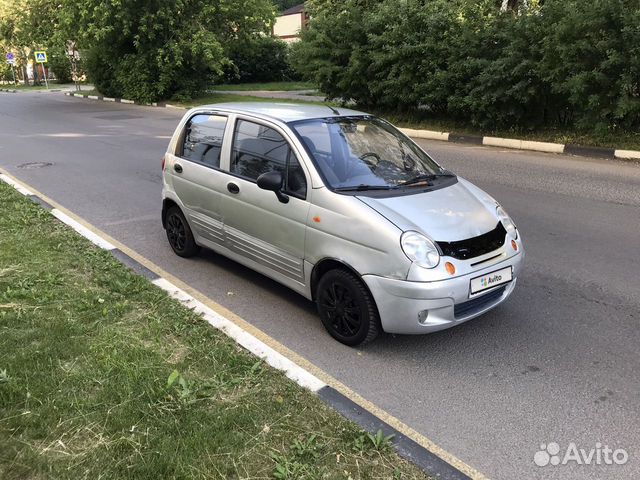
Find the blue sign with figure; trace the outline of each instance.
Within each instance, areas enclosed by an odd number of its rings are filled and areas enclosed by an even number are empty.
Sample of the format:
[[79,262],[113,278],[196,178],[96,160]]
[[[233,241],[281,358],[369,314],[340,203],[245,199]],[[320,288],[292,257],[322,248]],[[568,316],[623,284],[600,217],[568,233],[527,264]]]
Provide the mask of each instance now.
[[47,55],[45,51],[36,51],[35,53],[34,51],[35,58],[37,63],[46,63],[47,61]]
[[15,58],[13,53],[7,53],[6,55],[7,63],[11,64],[9,65],[14,65],[15,61]]

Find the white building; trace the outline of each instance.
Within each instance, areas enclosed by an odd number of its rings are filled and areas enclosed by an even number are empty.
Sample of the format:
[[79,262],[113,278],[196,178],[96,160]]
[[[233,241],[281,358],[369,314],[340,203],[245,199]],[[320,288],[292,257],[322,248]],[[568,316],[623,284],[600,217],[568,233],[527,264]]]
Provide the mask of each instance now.
[[273,35],[278,38],[287,42],[294,42],[298,40],[300,36],[300,31],[305,28],[309,20],[309,14],[305,11],[304,4],[300,4],[283,11],[276,19],[273,29]]

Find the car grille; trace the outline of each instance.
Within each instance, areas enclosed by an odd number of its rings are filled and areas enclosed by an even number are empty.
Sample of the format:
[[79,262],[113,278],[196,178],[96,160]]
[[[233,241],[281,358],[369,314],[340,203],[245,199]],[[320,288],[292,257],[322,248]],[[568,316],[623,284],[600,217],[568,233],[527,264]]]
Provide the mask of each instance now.
[[460,318],[468,316],[478,312],[488,305],[498,300],[502,296],[506,289],[506,286],[502,286],[484,295],[456,305],[454,307],[454,315],[456,318]]
[[498,249],[504,244],[505,240],[506,231],[501,222],[499,222],[495,229],[482,235],[464,240],[451,242],[436,242],[442,251],[443,255],[452,257],[457,259],[464,260],[474,258],[489,253]]

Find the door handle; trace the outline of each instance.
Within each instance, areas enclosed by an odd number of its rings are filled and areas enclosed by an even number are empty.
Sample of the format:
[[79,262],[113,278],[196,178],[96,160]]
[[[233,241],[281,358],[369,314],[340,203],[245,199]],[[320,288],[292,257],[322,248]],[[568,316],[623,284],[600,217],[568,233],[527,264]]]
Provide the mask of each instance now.
[[182,173],[183,172],[183,168],[180,164],[176,163],[175,162],[173,169],[174,167],[174,171],[178,173]]
[[238,194],[240,190],[238,185],[232,182],[231,182],[227,184],[227,188],[230,193],[234,194]]

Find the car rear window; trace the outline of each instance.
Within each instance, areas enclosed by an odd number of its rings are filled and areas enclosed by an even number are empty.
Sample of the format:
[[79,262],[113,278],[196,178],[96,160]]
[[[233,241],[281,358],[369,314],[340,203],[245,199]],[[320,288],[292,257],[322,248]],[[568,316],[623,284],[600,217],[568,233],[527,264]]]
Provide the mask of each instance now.
[[216,168],[220,168],[220,159],[222,144],[227,118],[219,115],[204,115],[200,114],[191,118],[187,125],[183,144],[182,157],[188,160],[203,164]]

